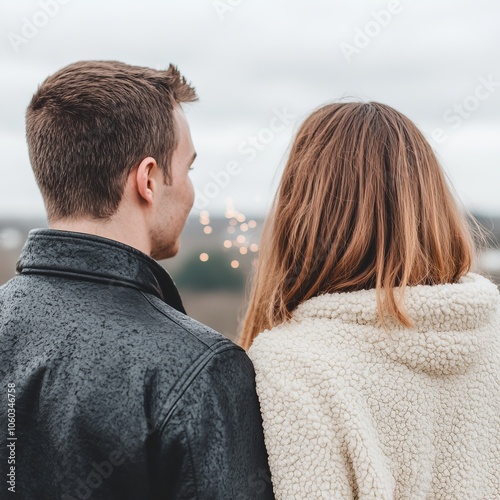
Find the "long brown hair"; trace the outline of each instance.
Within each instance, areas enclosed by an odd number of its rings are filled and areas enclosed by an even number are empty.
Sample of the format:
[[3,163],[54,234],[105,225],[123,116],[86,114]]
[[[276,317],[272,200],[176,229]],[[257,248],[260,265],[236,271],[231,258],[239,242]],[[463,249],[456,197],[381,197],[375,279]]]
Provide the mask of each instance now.
[[287,320],[298,305],[311,297],[326,293],[345,292],[376,288],[379,314],[383,325],[388,318],[408,327],[413,325],[402,304],[403,293],[394,293],[397,286],[404,293],[405,287],[420,284],[430,285],[456,282],[471,268],[474,250],[474,244],[464,216],[457,207],[442,170],[430,146],[416,126],[406,117],[389,106],[378,103],[343,102],[326,105],[313,112],[301,126],[293,143],[270,216],[266,222],[260,245],[260,252],[247,311],[243,323],[241,345],[248,349],[257,334]]

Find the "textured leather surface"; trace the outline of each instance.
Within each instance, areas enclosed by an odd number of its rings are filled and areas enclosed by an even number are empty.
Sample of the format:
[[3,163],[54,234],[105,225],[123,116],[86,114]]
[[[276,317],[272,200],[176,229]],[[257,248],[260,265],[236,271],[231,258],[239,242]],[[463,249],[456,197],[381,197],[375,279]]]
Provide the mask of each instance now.
[[252,365],[244,351],[216,332],[186,316],[178,293],[169,275],[158,263],[139,251],[114,241],[79,233],[50,230],[35,230],[30,233],[18,264],[19,275],[0,288],[0,371],[2,392],[0,410],[0,468],[2,475],[0,498],[8,498],[4,472],[7,464],[6,431],[7,383],[16,383],[16,498],[31,499],[147,499],[151,498],[194,499],[260,499],[273,498]]

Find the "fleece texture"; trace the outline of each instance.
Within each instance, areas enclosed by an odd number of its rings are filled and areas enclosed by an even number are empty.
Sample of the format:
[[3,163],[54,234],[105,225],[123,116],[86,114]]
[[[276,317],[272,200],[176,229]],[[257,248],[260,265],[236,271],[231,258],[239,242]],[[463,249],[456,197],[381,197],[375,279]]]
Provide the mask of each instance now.
[[277,499],[486,499],[500,499],[500,299],[497,287],[484,277],[470,273],[455,284],[408,287],[404,296],[406,310],[414,321],[414,327],[409,329],[393,324],[384,330],[378,322],[375,290],[320,295],[300,304],[289,321],[259,335],[249,352],[257,373],[257,386],[274,489]]

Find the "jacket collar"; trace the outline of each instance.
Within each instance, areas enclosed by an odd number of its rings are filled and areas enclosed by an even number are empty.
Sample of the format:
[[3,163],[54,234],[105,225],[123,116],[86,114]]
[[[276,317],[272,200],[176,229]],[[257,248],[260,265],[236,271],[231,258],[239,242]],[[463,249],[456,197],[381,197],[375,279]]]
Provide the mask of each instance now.
[[179,293],[170,275],[156,261],[137,249],[113,240],[83,233],[48,229],[37,229],[30,232],[17,265],[17,271],[21,274],[35,274],[56,275],[69,278],[87,280],[131,287],[156,296],[180,312],[185,313]]

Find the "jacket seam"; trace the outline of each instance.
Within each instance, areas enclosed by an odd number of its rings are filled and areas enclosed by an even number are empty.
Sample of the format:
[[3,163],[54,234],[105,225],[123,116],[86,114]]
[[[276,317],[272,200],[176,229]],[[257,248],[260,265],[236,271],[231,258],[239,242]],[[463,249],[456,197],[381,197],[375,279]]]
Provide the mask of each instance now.
[[[165,415],[157,429],[160,435],[161,434],[172,415],[177,408],[183,396],[197,377],[205,367],[216,355],[230,350],[234,350],[240,352],[245,350],[233,343],[228,343],[227,339],[222,339],[212,346],[205,343],[201,339],[197,338],[200,343],[206,346],[209,350],[197,358],[196,366],[190,371],[186,370],[178,382],[166,396],[167,401],[164,404],[160,413]],[[167,318],[191,336],[194,336],[192,332],[155,304],[151,300],[145,292],[140,292],[151,306],[163,316]],[[168,399],[175,389],[178,391],[173,402],[169,405]]]
[[136,282],[131,281],[129,282],[120,278],[120,279],[109,277],[96,273],[86,272],[83,274],[66,270],[55,270],[52,268],[39,267],[35,268],[28,267],[23,269],[17,276],[37,275],[61,278],[77,281],[89,282],[99,284],[120,286],[132,289],[144,293],[144,287],[138,286]]
[[[166,317],[171,321],[181,328],[187,333],[192,336],[194,336],[192,332],[181,323],[164,311],[160,309],[157,305],[152,302],[147,293],[142,290],[141,289],[141,293],[151,306],[161,314]],[[227,344],[228,339],[223,338],[212,345],[207,344],[200,338],[196,337],[198,341],[215,353],[218,353],[220,344],[223,344],[222,351],[226,345],[231,348],[235,348],[238,350],[243,350],[241,347],[235,344]],[[165,303],[171,307],[170,305]]]
[[[168,422],[178,407],[183,397],[198,376],[212,359],[217,355],[230,350],[234,350],[234,346],[226,346],[226,347],[215,352],[211,351],[198,359],[198,362],[194,370],[189,373],[185,382],[180,385],[178,393],[167,412],[160,425],[158,428],[159,434],[162,434]],[[162,409],[162,414],[167,408],[167,401]]]

